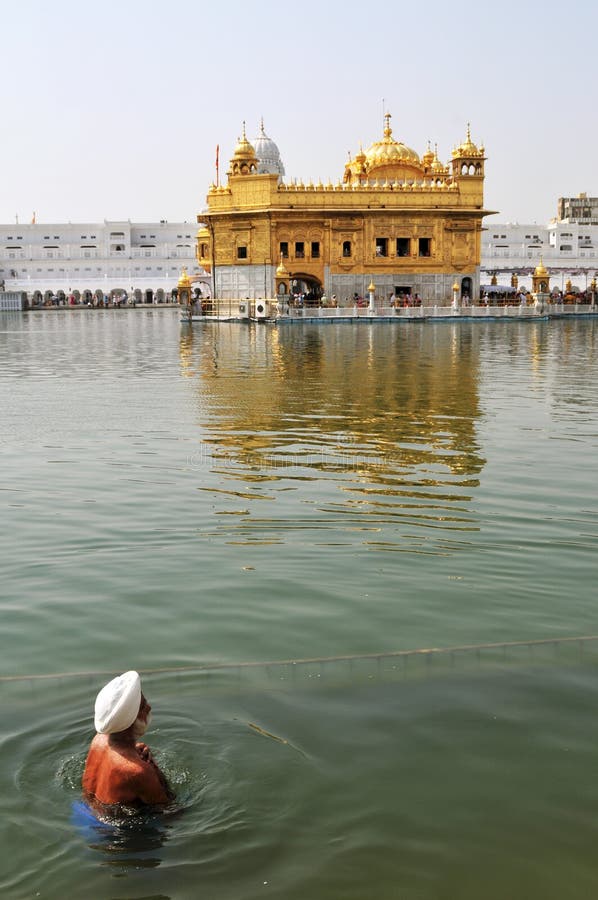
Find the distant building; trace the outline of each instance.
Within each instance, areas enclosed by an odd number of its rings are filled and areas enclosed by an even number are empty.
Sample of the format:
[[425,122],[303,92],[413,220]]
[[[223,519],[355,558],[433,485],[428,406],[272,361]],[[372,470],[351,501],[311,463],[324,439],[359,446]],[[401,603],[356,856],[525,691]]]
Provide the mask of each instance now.
[[588,198],[586,193],[580,193],[576,198],[559,198],[558,203],[558,220],[568,223],[575,222],[579,224],[585,224],[598,225],[598,198]]
[[132,223],[128,221],[105,221],[101,223],[69,223],[0,225],[0,279],[8,290],[26,290],[30,296],[47,293],[98,292],[125,291],[143,302],[151,302],[158,293],[168,294],[176,285],[182,267],[186,266],[192,279],[197,279],[200,287],[209,293],[210,279],[205,277],[195,258],[195,226],[188,223]]
[[482,279],[488,283],[493,275],[501,282],[513,275],[518,276],[520,286],[530,287],[533,270],[541,258],[551,276],[551,283],[555,289],[563,289],[569,280],[583,292],[598,272],[598,198],[588,198],[584,193],[575,198],[558,198],[558,217],[552,220],[545,226],[491,222],[485,229],[482,242]]
[[425,302],[449,302],[455,281],[463,295],[474,296],[479,286],[483,209],[484,149],[473,144],[468,128],[466,140],[453,150],[450,164],[444,164],[430,148],[420,157],[417,152],[394,138],[387,113],[382,137],[347,161],[342,178],[336,184],[284,182],[284,169],[277,146],[263,131],[250,143],[244,129],[230,161],[226,183],[211,184],[207,197],[207,208],[198,215],[197,253],[199,265],[212,272],[212,295],[221,298],[253,298],[285,294],[337,297],[340,303],[356,295],[365,297],[373,280],[378,297],[417,295]]

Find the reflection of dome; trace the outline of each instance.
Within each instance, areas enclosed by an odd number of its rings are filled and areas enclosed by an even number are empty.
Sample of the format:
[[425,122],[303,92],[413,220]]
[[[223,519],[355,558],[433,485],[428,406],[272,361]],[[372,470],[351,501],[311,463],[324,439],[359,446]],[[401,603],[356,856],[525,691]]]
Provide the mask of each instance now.
[[279,150],[276,144],[271,138],[267,136],[264,130],[263,120],[262,120],[258,137],[253,141],[253,145],[258,161],[258,174],[276,174],[280,176],[285,174],[284,166],[281,159]]

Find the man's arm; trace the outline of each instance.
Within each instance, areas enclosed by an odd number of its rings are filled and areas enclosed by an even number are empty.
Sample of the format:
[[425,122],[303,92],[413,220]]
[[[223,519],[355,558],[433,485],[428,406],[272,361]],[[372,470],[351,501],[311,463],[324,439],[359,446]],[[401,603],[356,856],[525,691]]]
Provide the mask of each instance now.
[[153,760],[150,762],[141,762],[132,780],[132,787],[137,796],[137,798],[147,805],[167,805],[173,798],[173,794],[168,785],[165,777]]

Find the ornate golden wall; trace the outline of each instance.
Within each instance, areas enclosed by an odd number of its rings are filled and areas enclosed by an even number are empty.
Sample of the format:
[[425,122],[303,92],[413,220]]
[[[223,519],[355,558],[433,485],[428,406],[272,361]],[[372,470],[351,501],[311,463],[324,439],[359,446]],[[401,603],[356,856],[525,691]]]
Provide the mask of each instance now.
[[[483,209],[484,150],[472,144],[470,137],[453,152],[451,167],[444,167],[431,151],[420,160],[416,153],[393,139],[388,116],[384,139],[374,144],[369,156],[362,152],[346,167],[344,183],[328,184],[282,183],[277,174],[258,174],[252,146],[245,138],[237,145],[225,185],[212,185],[207,196],[207,211],[198,216],[198,262],[205,267],[275,267],[283,256],[286,270],[314,278],[325,290],[335,275],[401,278],[402,274],[476,275],[480,264]],[[411,177],[392,178],[393,167],[404,176],[410,165]],[[405,253],[405,239],[410,241]]]

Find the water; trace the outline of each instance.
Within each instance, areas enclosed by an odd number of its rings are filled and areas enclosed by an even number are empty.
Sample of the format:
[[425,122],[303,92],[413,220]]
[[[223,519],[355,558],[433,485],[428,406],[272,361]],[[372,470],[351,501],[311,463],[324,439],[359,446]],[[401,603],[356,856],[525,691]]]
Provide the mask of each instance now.
[[[598,437],[598,326],[592,321],[283,326],[201,325],[190,332],[170,310],[3,314],[0,325],[2,573],[0,894],[9,898],[256,898],[374,900],[589,897],[598,892],[594,858],[598,801],[596,782],[598,643],[553,643],[453,653],[262,666],[238,663],[387,653],[399,650],[598,635],[595,589],[598,507],[594,473]],[[131,667],[149,671],[143,685],[155,712],[148,742],[177,790],[179,815],[143,828],[90,838],[70,821],[92,728],[93,699],[110,675]]]

